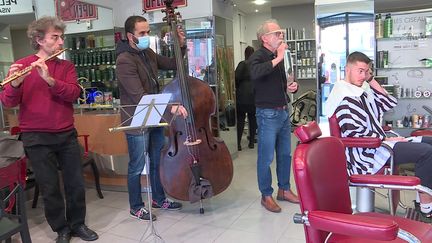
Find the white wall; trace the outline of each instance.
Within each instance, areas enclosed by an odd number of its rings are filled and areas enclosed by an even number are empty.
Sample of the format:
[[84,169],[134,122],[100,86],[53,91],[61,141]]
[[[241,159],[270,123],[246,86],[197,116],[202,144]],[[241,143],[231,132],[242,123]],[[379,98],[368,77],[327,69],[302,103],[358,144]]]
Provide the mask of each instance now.
[[22,29],[20,30],[12,30],[11,33],[11,40],[13,43],[13,54],[14,60],[17,60],[29,55],[30,53],[34,53],[35,52],[32,48],[30,44],[29,38],[27,36],[26,29]]
[[307,4],[279,7],[274,7],[271,12],[272,18],[276,19],[281,27],[282,28],[291,28],[301,31],[304,27],[306,34],[306,38],[311,39],[315,39],[314,27],[315,29],[314,23],[315,15],[314,8],[314,4],[310,3],[311,4]]
[[[66,24],[67,26],[65,34],[72,34],[85,32],[89,32],[105,30],[112,29],[114,28],[113,17],[113,11],[110,9],[101,7],[97,7],[98,15],[98,19],[94,20],[87,20],[81,21],[78,23],[74,21],[72,22],[67,22]],[[90,23],[89,25],[87,24]]]
[[[213,5],[210,13],[211,13],[214,15],[227,19],[232,20],[234,13],[235,13],[234,10],[233,6],[230,1],[218,0],[212,0]],[[203,1],[204,3],[204,0],[200,0]]]
[[43,16],[55,16],[55,7],[54,0],[34,0],[35,12],[36,19],[38,19],[42,17]]
[[233,41],[234,53],[234,64],[236,67],[238,63],[244,58],[242,54],[244,47],[246,42],[244,37],[245,31],[245,24],[244,22],[245,14],[241,12],[237,11],[236,11],[233,17],[233,35],[234,43]]
[[245,16],[245,23],[247,23],[245,27],[245,41],[248,45],[252,46],[252,40],[257,40],[256,33],[257,30],[260,25],[265,21],[272,18],[271,13],[266,13],[260,14],[262,13],[256,13],[258,14],[249,15]]
[[0,61],[1,59],[0,68],[0,78],[3,79],[6,75],[9,69],[10,65],[14,62],[12,50],[11,36],[10,33],[10,27],[7,25],[0,24],[0,36],[8,37],[8,40],[0,39]]

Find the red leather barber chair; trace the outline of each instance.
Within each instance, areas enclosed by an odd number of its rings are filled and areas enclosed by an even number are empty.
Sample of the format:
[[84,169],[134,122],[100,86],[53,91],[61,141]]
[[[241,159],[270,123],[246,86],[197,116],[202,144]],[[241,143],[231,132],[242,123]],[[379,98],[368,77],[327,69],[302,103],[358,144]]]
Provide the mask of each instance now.
[[26,170],[26,158],[24,157],[6,166],[0,168],[0,190],[8,189],[8,192],[4,198],[0,196],[0,242],[6,241],[7,242],[12,242],[12,236],[18,233],[21,235],[21,242],[26,243],[31,243],[31,240],[28,226],[25,205],[25,197],[24,193]]
[[386,175],[358,175],[348,176],[345,154],[345,147],[339,138],[331,137],[317,138],[322,134],[315,121],[307,125],[299,127],[294,131],[300,142],[295,151],[293,169],[297,190],[300,200],[301,214],[294,215],[294,222],[304,224],[306,243],[335,242],[366,242],[370,243],[387,241],[394,242],[432,242],[432,226],[424,223],[386,214],[371,212],[353,214],[348,186],[362,186],[379,187],[395,189],[400,188],[412,190],[418,190],[432,194],[432,190],[418,185],[420,181],[418,177]]
[[[95,187],[99,198],[103,199],[104,198],[100,185],[100,177],[99,170],[94,159],[90,155],[88,139],[89,135],[78,135],[78,137],[82,137],[84,142],[84,150],[82,158],[82,164],[83,168],[90,165],[93,173],[93,177],[95,181]],[[33,197],[32,208],[36,208],[37,206],[39,195],[39,186],[36,181],[34,185],[35,186],[34,195]],[[21,129],[17,126],[15,126],[10,129],[10,134],[13,135],[18,135],[21,131]]]
[[[390,162],[379,171],[375,174],[385,174],[383,175],[392,174],[397,174],[393,165],[393,152],[391,148],[386,145],[382,143],[381,139],[377,138],[346,138],[341,137],[341,133],[339,125],[335,114],[328,119],[329,121],[330,135],[334,137],[339,138],[346,147],[371,148],[377,148],[382,145],[388,149],[391,155]],[[368,188],[357,188],[356,193],[356,210],[360,212],[370,212],[374,211],[375,199],[375,191]],[[389,191],[387,196],[388,200],[390,213],[394,215],[400,200],[400,195],[399,191]]]
[[412,132],[411,131],[411,136],[432,136],[432,130],[430,129],[420,129],[416,130]]

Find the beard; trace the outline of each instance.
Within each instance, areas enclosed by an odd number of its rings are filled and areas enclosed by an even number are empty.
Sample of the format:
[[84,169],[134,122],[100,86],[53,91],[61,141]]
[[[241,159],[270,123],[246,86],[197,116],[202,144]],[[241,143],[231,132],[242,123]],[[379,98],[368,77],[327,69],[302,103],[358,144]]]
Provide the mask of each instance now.
[[274,41],[270,43],[270,46],[275,50],[282,44],[282,40],[277,39],[277,40]]

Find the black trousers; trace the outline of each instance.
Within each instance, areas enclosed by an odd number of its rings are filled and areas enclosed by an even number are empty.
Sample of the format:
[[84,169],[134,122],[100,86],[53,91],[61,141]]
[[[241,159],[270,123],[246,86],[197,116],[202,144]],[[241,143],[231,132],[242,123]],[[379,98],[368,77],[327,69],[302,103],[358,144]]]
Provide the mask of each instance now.
[[[79,145],[76,136],[71,136],[65,141],[58,144],[36,145],[25,147],[25,152],[31,163],[35,174],[35,178],[38,184],[43,197],[45,216],[49,224],[53,231],[58,232],[68,226],[72,230],[78,226],[84,224],[86,212],[85,194],[85,190],[80,151]],[[61,192],[58,171],[59,167],[62,173],[66,201],[65,202]]]
[[432,189],[432,137],[423,136],[421,143],[405,142],[400,142],[396,143],[393,149],[394,153],[394,161],[395,165],[398,165],[406,163],[415,163],[415,175],[421,179],[421,185],[425,186]]
[[256,110],[254,105],[244,104],[238,104],[237,107],[237,142],[238,146],[240,146],[245,123],[246,113],[248,118],[249,134],[249,144],[254,143],[257,126],[256,121],[256,115],[255,117]]

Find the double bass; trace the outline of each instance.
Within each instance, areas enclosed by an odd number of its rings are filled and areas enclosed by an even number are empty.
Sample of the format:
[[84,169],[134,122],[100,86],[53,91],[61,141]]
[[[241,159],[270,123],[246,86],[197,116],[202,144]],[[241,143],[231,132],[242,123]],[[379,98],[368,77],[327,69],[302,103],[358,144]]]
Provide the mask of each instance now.
[[[160,172],[161,182],[167,194],[176,199],[186,201],[192,201],[190,197],[190,190],[193,183],[196,186],[205,180],[210,183],[212,190],[212,194],[216,195],[222,192],[230,185],[233,175],[233,168],[232,159],[228,149],[223,140],[217,138],[212,135],[210,127],[210,116],[215,113],[216,109],[215,95],[207,83],[199,79],[189,76],[186,74],[177,32],[177,27],[180,17],[179,13],[175,13],[172,4],[173,0],[165,0],[166,7],[163,11],[167,15],[164,18],[170,26],[177,66],[177,75],[175,79],[166,86],[162,92],[172,94],[171,102],[177,102],[182,104],[188,112],[187,118],[176,117],[169,128],[169,143],[162,151],[160,165]],[[202,207],[200,212],[203,213]]]

